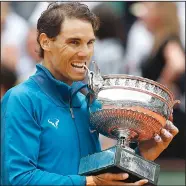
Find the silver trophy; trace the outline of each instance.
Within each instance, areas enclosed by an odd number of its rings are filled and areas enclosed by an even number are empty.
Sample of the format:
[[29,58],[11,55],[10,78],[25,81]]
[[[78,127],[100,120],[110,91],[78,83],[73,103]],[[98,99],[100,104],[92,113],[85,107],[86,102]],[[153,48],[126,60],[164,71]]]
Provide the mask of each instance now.
[[160,134],[161,129],[165,126],[166,120],[169,119],[173,111],[173,106],[180,101],[174,99],[173,94],[164,86],[154,81],[145,78],[127,75],[109,75],[101,76],[100,71],[96,63],[94,61],[94,72],[89,70],[86,66],[88,73],[88,85],[98,102],[100,102],[101,108],[93,109],[90,108],[90,120],[92,127],[99,133],[107,137],[117,140],[117,145],[103,151],[81,158],[79,169],[79,175],[97,175],[103,173],[110,172],[114,173],[125,172],[129,173],[128,182],[133,182],[144,178],[149,180],[149,183],[153,185],[157,185],[160,168],[160,166],[154,162],[143,159],[141,156],[137,155],[133,149],[129,147],[131,142],[138,142],[152,139],[156,134]]

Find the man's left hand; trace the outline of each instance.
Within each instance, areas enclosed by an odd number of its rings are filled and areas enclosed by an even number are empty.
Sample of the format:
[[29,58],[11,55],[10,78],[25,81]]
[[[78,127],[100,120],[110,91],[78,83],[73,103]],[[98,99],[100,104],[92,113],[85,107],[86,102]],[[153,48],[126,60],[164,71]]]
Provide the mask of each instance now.
[[179,131],[177,127],[175,127],[171,121],[167,120],[165,127],[161,130],[160,135],[156,135],[153,139],[146,141],[140,142],[139,145],[139,149],[141,156],[148,160],[152,160],[152,161],[156,159],[168,146],[174,137]]

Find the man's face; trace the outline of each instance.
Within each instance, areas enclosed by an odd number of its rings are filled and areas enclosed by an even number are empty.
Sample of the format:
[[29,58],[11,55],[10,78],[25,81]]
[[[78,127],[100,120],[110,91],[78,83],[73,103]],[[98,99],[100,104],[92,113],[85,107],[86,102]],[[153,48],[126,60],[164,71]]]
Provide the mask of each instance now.
[[65,19],[65,20],[62,25],[61,32],[56,38],[55,40],[51,42],[51,45],[49,53],[50,59],[49,61],[51,62],[50,67],[52,69],[48,69],[53,73],[54,77],[65,82],[65,83],[70,84],[74,81],[79,81],[84,79],[86,74],[86,69],[82,66],[86,64],[88,66],[90,62],[90,60],[93,54],[95,37],[91,23],[82,20],[76,19]]

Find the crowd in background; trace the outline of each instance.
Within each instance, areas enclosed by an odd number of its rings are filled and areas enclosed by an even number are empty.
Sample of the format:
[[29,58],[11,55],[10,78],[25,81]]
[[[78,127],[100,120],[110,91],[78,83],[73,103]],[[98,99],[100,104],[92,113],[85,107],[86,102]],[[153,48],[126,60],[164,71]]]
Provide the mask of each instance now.
[[[100,17],[101,25],[100,30],[96,33],[97,39],[95,43],[95,52],[92,60],[96,61],[101,71],[101,74],[126,74],[142,76],[159,82],[167,86],[174,94],[176,99],[181,100],[181,104],[174,107],[174,123],[178,128],[180,132],[160,158],[168,157],[173,158],[181,158],[185,157],[184,144],[184,125],[186,122],[185,105],[185,2],[133,2],[85,2],[94,13]],[[37,33],[37,20],[39,16],[48,6],[48,2],[1,2],[1,98],[7,90],[27,79],[36,71],[35,65],[41,62],[38,54]],[[101,136],[103,149],[115,144],[115,141],[107,139]]]

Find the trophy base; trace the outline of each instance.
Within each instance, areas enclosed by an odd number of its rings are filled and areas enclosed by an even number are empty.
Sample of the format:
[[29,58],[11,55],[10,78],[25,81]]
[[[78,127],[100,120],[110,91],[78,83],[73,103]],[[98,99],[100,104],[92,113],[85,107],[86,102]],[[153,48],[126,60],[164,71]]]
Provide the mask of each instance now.
[[120,173],[124,172],[129,174],[129,178],[126,180],[124,180],[124,182],[131,183],[135,182],[141,179],[146,179],[150,182],[146,183],[152,185],[157,185],[160,170],[160,166],[157,164],[151,161],[146,160],[126,148],[122,148],[121,146],[117,145],[113,147],[97,153],[81,158],[80,162],[79,171],[79,175],[85,176],[96,175],[104,173]]

